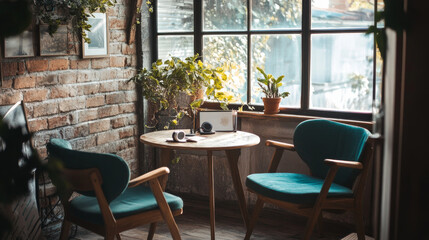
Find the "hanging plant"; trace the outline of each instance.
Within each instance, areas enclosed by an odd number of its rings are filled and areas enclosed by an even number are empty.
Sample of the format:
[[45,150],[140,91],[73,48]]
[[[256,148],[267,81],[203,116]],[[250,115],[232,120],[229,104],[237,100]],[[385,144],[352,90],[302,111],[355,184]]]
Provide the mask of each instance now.
[[86,42],[90,43],[90,39],[86,35],[85,31],[90,31],[91,25],[87,23],[88,19],[93,13],[98,11],[105,14],[107,7],[113,6],[116,1],[106,0],[34,0],[35,8],[35,14],[38,19],[39,20],[49,25],[48,31],[51,35],[56,32],[60,24],[67,24],[71,22],[75,34],[81,34],[83,38]]

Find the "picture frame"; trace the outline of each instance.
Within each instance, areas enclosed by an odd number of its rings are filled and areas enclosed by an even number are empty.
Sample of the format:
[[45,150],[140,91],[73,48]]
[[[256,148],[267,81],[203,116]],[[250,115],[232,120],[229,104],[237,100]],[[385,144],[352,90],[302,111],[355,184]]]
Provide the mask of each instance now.
[[55,33],[51,36],[48,31],[49,25],[45,24],[39,25],[40,52],[40,56],[55,56],[68,55],[68,29],[67,25],[60,25]]
[[93,13],[93,16],[88,17],[88,22],[91,26],[90,31],[84,31],[87,35],[91,42],[87,43],[83,38],[82,40],[82,58],[99,58],[108,56],[109,37],[108,26],[108,18],[106,13]]
[[3,58],[17,58],[32,57],[36,56],[36,48],[34,42],[34,23],[32,23],[28,29],[17,35],[4,38],[3,41]]
[[213,127],[212,131],[219,132],[228,132],[237,131],[237,111],[235,110],[228,110],[224,111],[200,111],[199,114],[199,121],[198,125],[200,129],[202,123],[205,122],[209,122]]

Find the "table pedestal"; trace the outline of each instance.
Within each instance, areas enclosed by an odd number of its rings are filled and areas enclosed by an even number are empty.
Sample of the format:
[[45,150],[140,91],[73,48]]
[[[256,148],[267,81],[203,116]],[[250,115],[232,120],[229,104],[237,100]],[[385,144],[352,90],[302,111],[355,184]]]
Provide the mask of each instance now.
[[[249,222],[249,218],[243,189],[239,172],[238,166],[238,162],[241,150],[239,149],[234,149],[232,150],[225,150],[228,161],[231,174],[235,191],[237,196],[240,209],[243,220],[247,229]],[[211,235],[211,239],[214,240],[215,238],[215,205],[214,182],[213,155],[211,150],[207,150],[208,170],[209,196],[210,217]],[[167,166],[171,160],[172,154],[172,149],[161,148],[161,166]],[[164,189],[168,178],[166,175],[162,182],[162,186]]]

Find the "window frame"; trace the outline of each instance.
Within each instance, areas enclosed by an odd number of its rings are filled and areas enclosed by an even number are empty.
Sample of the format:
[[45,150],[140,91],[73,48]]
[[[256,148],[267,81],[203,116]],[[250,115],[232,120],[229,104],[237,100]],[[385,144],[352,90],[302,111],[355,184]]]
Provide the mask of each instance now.
[[[203,36],[208,35],[245,35],[247,38],[247,65],[248,69],[247,74],[247,103],[253,107],[255,111],[263,111],[263,105],[257,104],[251,105],[249,101],[251,98],[251,70],[251,53],[252,35],[257,34],[301,34],[301,40],[301,107],[280,107],[280,114],[287,114],[334,118],[355,120],[360,121],[372,121],[372,112],[348,111],[323,109],[310,109],[310,75],[311,67],[310,63],[311,59],[311,36],[315,34],[355,33],[365,33],[369,28],[349,28],[311,29],[311,1],[302,0],[302,24],[301,29],[284,29],[262,30],[251,30],[252,16],[252,7],[251,0],[247,0],[247,7],[248,11],[247,18],[247,29],[238,31],[203,31],[203,0],[194,0],[194,31],[188,31],[158,32],[157,13],[158,1],[153,1],[153,11],[150,17],[151,62],[155,62],[158,58],[158,36],[194,36],[194,54],[199,54],[203,60],[202,54],[203,46]],[[373,51],[372,92],[372,102],[376,101],[376,82],[377,50],[375,37],[373,37],[374,46]],[[207,103],[202,107],[216,108],[220,108],[218,103]],[[233,109],[238,109],[242,105],[237,103],[232,103],[228,106]],[[378,1],[374,0],[374,15],[377,11]],[[374,16],[374,26],[378,27]],[[384,83],[382,82],[380,90],[382,92]],[[244,110],[249,109],[245,105]]]

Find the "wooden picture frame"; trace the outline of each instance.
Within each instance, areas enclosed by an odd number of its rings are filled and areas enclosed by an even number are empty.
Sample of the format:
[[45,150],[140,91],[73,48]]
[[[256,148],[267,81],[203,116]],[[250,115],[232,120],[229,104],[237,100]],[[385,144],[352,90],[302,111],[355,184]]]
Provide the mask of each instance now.
[[3,41],[3,58],[15,58],[32,57],[36,56],[36,51],[34,33],[34,23],[32,23],[28,29],[17,35],[4,38]]
[[88,37],[92,42],[88,43],[82,38],[82,58],[94,58],[107,57],[108,55],[109,38],[108,25],[108,18],[106,13],[93,13],[93,16],[88,17],[88,22],[91,26],[90,31],[85,31]]
[[41,24],[39,27],[40,49],[40,56],[59,56],[68,54],[68,30],[67,25],[60,25],[55,33],[51,36],[48,31],[49,25],[45,24]]

